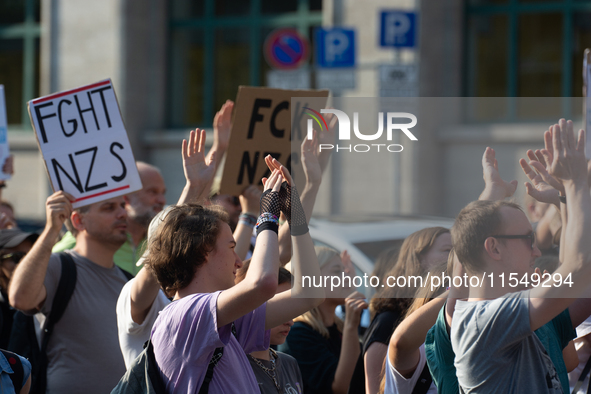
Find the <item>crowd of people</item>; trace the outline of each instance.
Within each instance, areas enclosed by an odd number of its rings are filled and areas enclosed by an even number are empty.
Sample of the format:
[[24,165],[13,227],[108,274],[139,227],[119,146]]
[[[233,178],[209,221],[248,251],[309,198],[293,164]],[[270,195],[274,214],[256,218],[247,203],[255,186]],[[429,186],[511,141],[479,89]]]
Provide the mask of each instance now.
[[[572,122],[561,120],[543,134],[545,149],[528,152],[520,164],[528,179],[526,209],[511,200],[518,184],[501,179],[494,150],[487,147],[482,160],[485,188],[479,198],[460,211],[452,228],[430,227],[409,235],[400,248],[388,248],[377,258],[375,274],[383,284],[390,277],[479,277],[480,283],[451,281],[415,289],[384,286],[370,299],[345,283],[335,288],[305,287],[303,277],[351,275],[348,254],[314,243],[307,228],[330,153],[319,152],[318,144],[332,135],[336,119],[327,119],[332,126],[301,144],[301,156],[306,182],[300,196],[287,168],[269,155],[264,161],[270,170],[260,185],[249,185],[239,197],[221,194],[213,177],[228,147],[233,103],[228,100],[214,118],[214,143],[206,155],[204,130],[196,129],[182,142],[181,153],[186,184],[175,205],[166,206],[166,184],[158,168],[140,161],[136,164],[144,188],[134,193],[73,209],[73,196],[58,190],[46,199],[46,225],[40,235],[19,230],[11,204],[0,202],[0,388],[2,393],[370,393],[559,393],[588,392],[591,348],[591,287],[591,243],[584,237],[591,232],[591,199],[584,133],[575,134]],[[371,324],[365,331],[359,327],[363,310],[370,310]]]

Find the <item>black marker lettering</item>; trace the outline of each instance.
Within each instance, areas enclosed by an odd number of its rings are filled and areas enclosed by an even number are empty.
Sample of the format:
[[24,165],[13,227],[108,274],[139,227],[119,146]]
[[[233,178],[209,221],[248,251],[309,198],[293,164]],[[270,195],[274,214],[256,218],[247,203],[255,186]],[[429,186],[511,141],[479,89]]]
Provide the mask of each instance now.
[[40,109],[48,106],[52,106],[54,102],[46,102],[48,103],[38,105],[34,107],[35,112],[38,120],[40,131],[42,138],[43,142],[46,143],[48,142],[44,125],[43,120],[57,115],[54,113],[41,116]]
[[100,130],[100,128],[96,114],[94,108],[90,92],[87,92],[87,94],[90,105],[88,108],[82,109],[80,107],[79,101],[77,95],[74,95],[75,100],[81,120],[83,128],[85,133],[87,133],[87,130],[83,114],[85,112],[91,111],[93,115],[96,124],[97,130]]
[[125,164],[122,158],[114,151],[114,147],[118,147],[120,149],[124,149],[123,145],[117,142],[113,142],[110,147],[110,151],[112,155],[116,157],[120,162],[122,167],[122,171],[121,175],[117,176],[112,176],[112,178],[115,182],[119,182],[125,179],[127,172]]
[[95,190],[102,188],[107,187],[107,182],[93,186],[89,186],[89,184],[96,156],[97,150],[98,152],[98,147],[91,147],[93,148],[86,149],[81,151],[75,152],[75,155],[80,155],[89,152],[93,152],[92,158],[91,161],[89,168],[88,174],[85,185],[85,192],[87,192]]
[[73,104],[70,100],[64,99],[59,102],[58,107],[58,116],[61,127],[63,132],[66,137],[70,137],[71,136],[76,132],[77,128],[77,121],[76,119],[72,119],[68,120],[68,123],[71,123],[73,127],[71,132],[67,133],[64,127],[62,117],[62,105],[65,103],[69,105]]
[[252,139],[254,131],[255,125],[257,122],[261,122],[264,119],[262,114],[258,112],[261,107],[266,108],[271,108],[271,99],[255,99],[250,121],[247,139]]
[[270,124],[270,128],[271,132],[274,136],[278,138],[282,138],[284,137],[285,129],[278,129],[276,126],[276,118],[279,112],[283,110],[288,110],[289,108],[289,102],[287,101],[283,101],[277,105],[272,114]]
[[59,168],[76,188],[80,193],[84,193],[82,186],[77,170],[72,154],[68,154],[70,161],[73,170],[75,179],[74,180],[63,167],[58,163],[56,159],[51,159],[54,172],[56,176],[59,188],[59,190],[64,190],[64,189],[58,169]]

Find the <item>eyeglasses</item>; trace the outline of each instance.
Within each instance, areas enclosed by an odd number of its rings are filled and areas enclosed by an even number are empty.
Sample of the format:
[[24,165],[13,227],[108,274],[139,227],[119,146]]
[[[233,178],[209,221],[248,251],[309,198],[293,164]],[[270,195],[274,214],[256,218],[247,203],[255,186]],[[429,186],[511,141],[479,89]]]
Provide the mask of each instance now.
[[6,261],[11,261],[15,263],[17,265],[26,254],[25,252],[15,252],[13,253],[4,254],[0,255],[0,262],[4,263]]
[[535,241],[536,241],[535,232],[532,232],[532,233],[524,235],[493,235],[491,236],[495,238],[508,239],[530,239],[531,247],[532,251],[534,249]]

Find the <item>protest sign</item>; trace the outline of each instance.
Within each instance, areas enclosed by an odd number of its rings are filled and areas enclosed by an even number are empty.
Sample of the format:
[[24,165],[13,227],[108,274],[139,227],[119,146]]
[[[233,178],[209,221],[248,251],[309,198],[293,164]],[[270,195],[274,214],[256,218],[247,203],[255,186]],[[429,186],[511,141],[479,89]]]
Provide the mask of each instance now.
[[[299,162],[299,151],[293,153],[291,148],[292,130],[294,139],[302,141],[306,133],[306,122],[308,118],[304,109],[307,105],[304,101],[296,102],[295,117],[291,118],[291,99],[295,97],[321,97],[328,98],[329,90],[286,90],[257,87],[240,86],[237,95],[232,124],[231,136],[220,188],[220,194],[240,195],[246,186],[253,184],[261,186],[261,178],[269,172],[263,158],[269,154],[290,168],[293,160]],[[298,179],[303,178],[297,174],[291,174]]]
[[105,80],[97,83],[39,98],[29,101],[28,108],[32,123],[51,183],[54,191],[63,190],[75,196],[74,209],[79,207],[133,192],[142,188],[132,151],[123,122],[111,80]]
[[5,100],[4,87],[3,85],[0,85],[0,180],[7,180],[11,178],[11,174],[5,174],[2,170],[7,158],[11,155],[10,154],[7,136],[7,116]]

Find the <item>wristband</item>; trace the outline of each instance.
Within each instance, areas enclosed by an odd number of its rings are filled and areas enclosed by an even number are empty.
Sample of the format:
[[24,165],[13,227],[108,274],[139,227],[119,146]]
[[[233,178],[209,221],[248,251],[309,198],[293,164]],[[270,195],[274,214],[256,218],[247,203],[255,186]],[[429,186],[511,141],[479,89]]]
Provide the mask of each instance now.
[[561,203],[566,204],[567,200],[566,202],[566,196],[559,195],[559,199]]
[[239,220],[238,222],[250,228],[252,228],[256,225],[257,221],[257,220],[256,216],[247,213],[243,213],[239,215]]
[[261,214],[258,219],[256,225],[257,237],[263,230],[271,230],[278,234],[278,217],[270,213],[266,212]]

